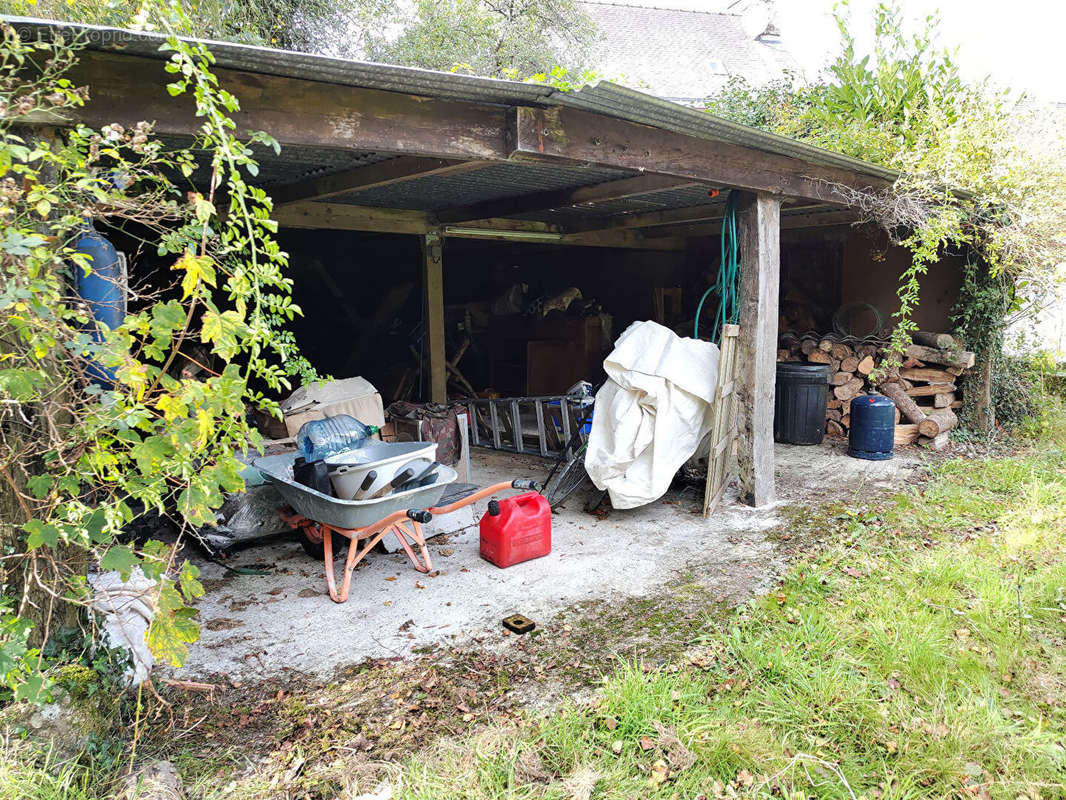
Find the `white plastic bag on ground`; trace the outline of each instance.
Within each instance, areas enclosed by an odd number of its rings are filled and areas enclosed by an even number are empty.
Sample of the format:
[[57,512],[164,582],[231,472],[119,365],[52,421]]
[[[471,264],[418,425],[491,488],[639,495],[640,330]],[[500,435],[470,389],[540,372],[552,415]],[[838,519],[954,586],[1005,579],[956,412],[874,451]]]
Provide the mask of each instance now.
[[710,409],[717,383],[719,349],[714,343],[679,337],[666,327],[650,321],[634,322],[615,343],[615,348],[603,363],[608,379],[596,396],[595,409],[585,460],[586,469],[596,487],[608,490],[614,508],[633,508],[655,501],[666,492],[675,473],[696,450],[711,427]]
[[139,685],[149,677],[155,659],[149,650],[145,636],[154,615],[154,595],[155,582],[144,575],[139,567],[134,567],[127,581],[123,581],[119,572],[113,571],[99,574],[91,577],[94,593],[92,607],[103,616],[103,636],[110,647],[125,649],[131,654],[132,662],[126,676],[132,686]]

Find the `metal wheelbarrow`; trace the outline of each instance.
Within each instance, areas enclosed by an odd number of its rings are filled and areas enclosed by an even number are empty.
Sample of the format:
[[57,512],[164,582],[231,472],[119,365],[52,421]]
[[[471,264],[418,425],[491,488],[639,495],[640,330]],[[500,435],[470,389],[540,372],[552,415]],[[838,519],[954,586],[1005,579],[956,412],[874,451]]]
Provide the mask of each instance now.
[[[422,524],[429,522],[434,515],[446,514],[508,489],[539,490],[535,481],[522,479],[494,484],[441,507],[436,506],[444,494],[446,487],[458,478],[455,470],[446,466],[439,468],[435,483],[398,492],[374,500],[344,500],[328,496],[292,480],[292,466],[296,453],[259,458],[254,463],[268,481],[274,484],[287,504],[278,512],[286,522],[314,543],[321,543],[327,584],[331,599],[337,603],[347,602],[354,569],[378,542],[391,532],[395,535],[417,571],[425,573],[433,568],[422,530]],[[350,539],[343,577],[338,591],[333,558],[333,534]]]

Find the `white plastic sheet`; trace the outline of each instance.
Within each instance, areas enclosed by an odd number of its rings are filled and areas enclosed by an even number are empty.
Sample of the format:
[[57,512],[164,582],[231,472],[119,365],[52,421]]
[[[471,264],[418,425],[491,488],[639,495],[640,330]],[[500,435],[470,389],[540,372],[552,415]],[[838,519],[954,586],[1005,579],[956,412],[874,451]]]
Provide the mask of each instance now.
[[597,487],[608,491],[614,508],[634,508],[654,501],[666,492],[675,473],[695,452],[711,427],[711,407],[717,382],[719,350],[713,343],[680,337],[656,322],[645,321],[633,323],[616,341],[615,348],[603,363],[608,379],[598,393],[585,462],[589,476]]

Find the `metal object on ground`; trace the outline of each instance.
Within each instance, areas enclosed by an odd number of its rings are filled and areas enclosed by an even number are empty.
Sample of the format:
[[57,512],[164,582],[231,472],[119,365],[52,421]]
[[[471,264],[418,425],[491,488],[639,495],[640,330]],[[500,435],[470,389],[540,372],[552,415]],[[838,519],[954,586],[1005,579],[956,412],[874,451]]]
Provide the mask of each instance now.
[[521,614],[515,614],[502,619],[503,626],[509,630],[519,635],[523,635],[535,629],[536,625],[533,621]]
[[371,524],[389,514],[403,509],[430,506],[438,502],[449,484],[459,477],[454,469],[443,465],[437,473],[437,480],[433,485],[393,493],[376,500],[344,500],[327,495],[297,483],[291,478],[291,467],[296,453],[257,458],[254,464],[281,495],[285,503],[293,508],[301,516],[344,529],[360,528]]

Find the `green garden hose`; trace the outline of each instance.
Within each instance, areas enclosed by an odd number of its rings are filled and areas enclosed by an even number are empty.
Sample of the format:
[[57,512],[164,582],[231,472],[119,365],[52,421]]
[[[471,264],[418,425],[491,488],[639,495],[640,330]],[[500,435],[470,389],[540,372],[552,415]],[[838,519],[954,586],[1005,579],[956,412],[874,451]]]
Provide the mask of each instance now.
[[717,282],[706,290],[698,305],[694,325],[694,338],[699,339],[699,324],[702,308],[708,296],[714,291],[718,292],[720,299],[719,308],[711,341],[718,341],[725,324],[736,324],[739,316],[739,285],[740,265],[738,259],[738,248],[736,214],[737,196],[735,192],[730,192],[726,199],[721,236],[721,259]]

